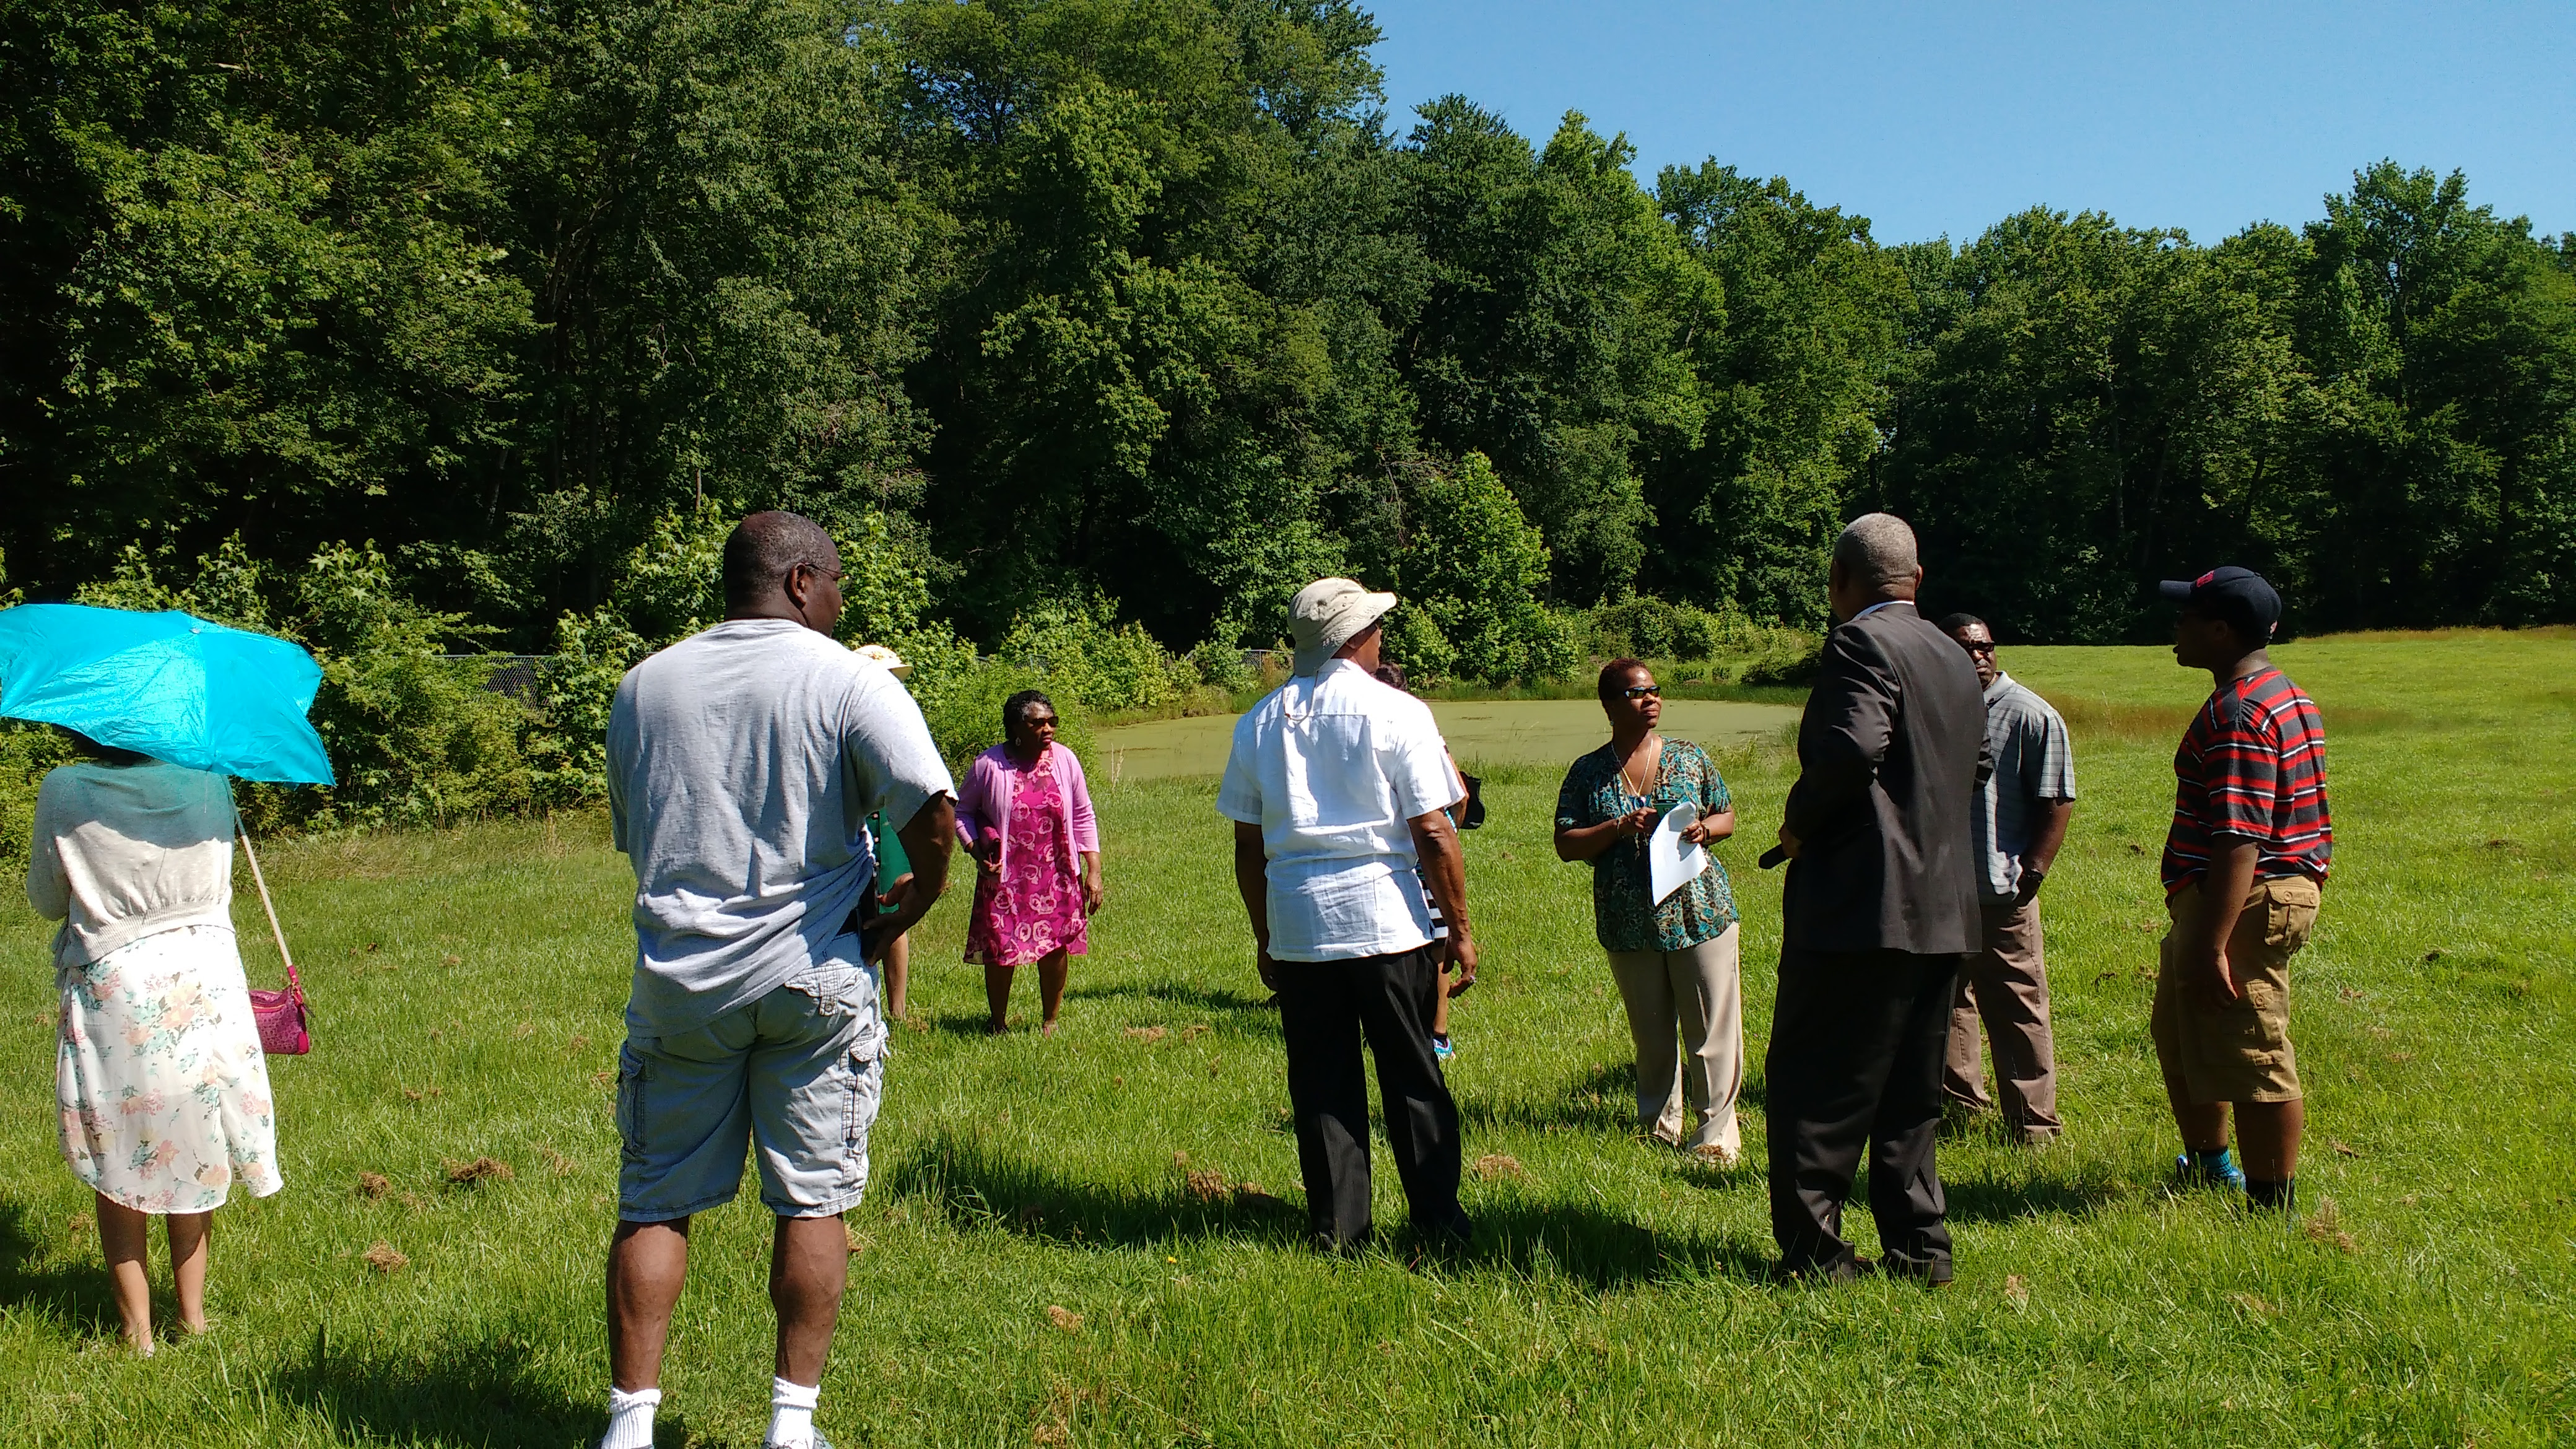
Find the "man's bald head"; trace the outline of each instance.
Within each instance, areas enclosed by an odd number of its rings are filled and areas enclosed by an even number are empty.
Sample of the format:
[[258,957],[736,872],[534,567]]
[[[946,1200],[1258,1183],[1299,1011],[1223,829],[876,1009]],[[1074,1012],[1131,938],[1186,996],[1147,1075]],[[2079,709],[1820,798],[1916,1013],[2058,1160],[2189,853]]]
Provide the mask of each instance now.
[[746,516],[727,537],[722,556],[723,582],[728,609],[738,611],[774,600],[790,573],[802,564],[824,574],[838,574],[841,567],[836,545],[823,527],[800,515],[783,511],[763,511]]
[[770,618],[790,620],[829,635],[845,607],[839,584],[842,571],[837,549],[827,532],[808,518],[778,510],[747,516],[730,534],[723,549],[723,572],[728,620]]

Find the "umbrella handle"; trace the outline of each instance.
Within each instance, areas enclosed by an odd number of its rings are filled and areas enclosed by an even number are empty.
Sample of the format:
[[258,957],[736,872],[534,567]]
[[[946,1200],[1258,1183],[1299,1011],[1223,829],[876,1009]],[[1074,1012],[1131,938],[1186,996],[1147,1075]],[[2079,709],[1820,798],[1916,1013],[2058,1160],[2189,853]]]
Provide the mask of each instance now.
[[245,856],[251,868],[256,886],[281,955],[290,984],[300,1002],[302,998],[299,979],[269,894],[259,862],[247,831],[243,829],[239,833]]

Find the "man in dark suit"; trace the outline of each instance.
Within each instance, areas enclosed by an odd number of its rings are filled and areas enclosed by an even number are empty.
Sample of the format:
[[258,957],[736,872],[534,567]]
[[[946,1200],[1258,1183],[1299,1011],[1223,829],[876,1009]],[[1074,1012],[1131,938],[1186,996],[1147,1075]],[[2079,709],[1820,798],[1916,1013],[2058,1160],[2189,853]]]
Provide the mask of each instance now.
[[1869,1271],[1841,1235],[1841,1215],[1866,1143],[1870,1153],[1870,1202],[1884,1252],[1878,1269],[1943,1285],[1952,1276],[1951,1247],[1934,1153],[1954,975],[1982,936],[1970,813],[1979,783],[1989,770],[1983,697],[1970,660],[1914,607],[1922,572],[1912,529],[1891,514],[1869,514],[1851,523],[1835,543],[1828,592],[1839,625],[1828,638],[1797,740],[1802,773],[1787,799],[1779,852],[1789,858],[1777,1003],[1766,1064],[1769,1167],[1774,1230],[1788,1271],[1842,1281]]

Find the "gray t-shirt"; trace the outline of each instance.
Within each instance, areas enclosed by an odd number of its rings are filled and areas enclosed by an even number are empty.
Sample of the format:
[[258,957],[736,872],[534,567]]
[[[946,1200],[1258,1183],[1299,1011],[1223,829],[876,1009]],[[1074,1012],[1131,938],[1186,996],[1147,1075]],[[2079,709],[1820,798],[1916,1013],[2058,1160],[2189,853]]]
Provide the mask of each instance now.
[[790,620],[729,620],[661,650],[627,673],[617,692],[606,735],[614,844],[631,856],[639,883],[633,915],[640,948],[627,1015],[630,1032],[655,1036],[683,1033],[764,995],[827,956],[874,874],[866,820],[879,810],[896,829],[954,785],[915,702],[885,668]]
[[2002,673],[1985,691],[1988,737],[1994,761],[1994,773],[1983,786],[1971,823],[1975,849],[1981,864],[1981,890],[1989,899],[2016,896],[2020,884],[2021,860],[2034,843],[2043,802],[2075,799],[2069,732],[2061,717],[2044,699]]

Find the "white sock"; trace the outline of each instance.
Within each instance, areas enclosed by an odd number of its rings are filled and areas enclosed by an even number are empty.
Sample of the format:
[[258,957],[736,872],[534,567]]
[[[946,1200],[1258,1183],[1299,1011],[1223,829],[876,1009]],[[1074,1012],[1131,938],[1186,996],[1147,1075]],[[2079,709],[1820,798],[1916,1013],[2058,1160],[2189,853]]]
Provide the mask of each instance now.
[[610,1422],[601,1444],[601,1449],[652,1449],[655,1413],[662,1396],[659,1388],[650,1388],[629,1394],[612,1387],[609,1393],[608,1406]]
[[773,1415],[765,1440],[765,1446],[782,1446],[786,1449],[809,1449],[813,1441],[813,1413],[819,1398],[819,1385],[799,1385],[783,1378],[773,1378]]

